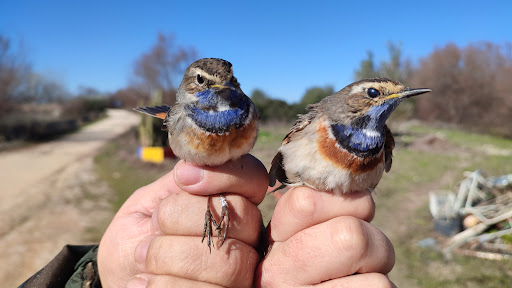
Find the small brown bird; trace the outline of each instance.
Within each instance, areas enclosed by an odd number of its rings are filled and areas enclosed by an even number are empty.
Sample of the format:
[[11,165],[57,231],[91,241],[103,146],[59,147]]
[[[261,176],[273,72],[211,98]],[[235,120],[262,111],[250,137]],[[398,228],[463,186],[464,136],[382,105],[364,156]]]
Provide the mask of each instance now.
[[[154,107],[139,107],[135,110],[164,120],[162,130],[169,131],[169,143],[174,153],[183,160],[198,165],[216,166],[221,165],[230,160],[237,159],[251,150],[255,143],[257,136],[259,117],[258,111],[250,98],[245,95],[233,73],[232,64],[225,60],[214,58],[198,59],[188,67],[177,91],[177,102],[172,108],[166,105]],[[222,208],[220,222],[216,222],[211,213],[208,199],[203,232],[203,240],[207,236],[207,243],[211,253],[212,222],[215,227],[220,238],[223,221],[224,229],[219,247],[224,243],[229,227],[229,216],[228,203],[225,197],[220,193],[220,200]]]
[[269,174],[271,187],[275,186],[276,181],[283,183],[273,191],[286,187],[303,185],[322,191],[330,191],[338,194],[359,191],[373,191],[379,182],[384,171],[388,172],[391,168],[392,162],[392,151],[394,147],[394,140],[390,130],[385,123],[388,118],[395,109],[404,99],[432,91],[428,89],[410,89],[398,82],[383,78],[373,78],[357,81],[347,86],[340,91],[323,99],[319,103],[308,106],[309,112],[304,115],[300,115],[298,120],[284,139],[273,161]]

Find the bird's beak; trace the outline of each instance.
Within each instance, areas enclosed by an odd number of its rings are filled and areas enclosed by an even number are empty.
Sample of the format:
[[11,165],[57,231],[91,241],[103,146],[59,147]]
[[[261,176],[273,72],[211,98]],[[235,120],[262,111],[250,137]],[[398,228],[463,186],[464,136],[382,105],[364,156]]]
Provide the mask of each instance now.
[[224,89],[230,89],[232,90],[236,88],[232,85],[232,84],[228,82],[224,82],[222,85],[216,84],[208,86],[211,88]]
[[425,88],[420,88],[416,89],[407,89],[399,93],[393,94],[386,97],[386,101],[387,100],[394,98],[408,98],[422,94],[427,93],[432,91],[431,89]]

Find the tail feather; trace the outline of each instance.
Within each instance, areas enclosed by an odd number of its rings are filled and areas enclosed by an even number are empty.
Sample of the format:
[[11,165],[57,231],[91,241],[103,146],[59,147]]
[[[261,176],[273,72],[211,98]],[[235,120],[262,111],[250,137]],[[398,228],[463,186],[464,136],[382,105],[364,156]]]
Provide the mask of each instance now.
[[286,173],[283,167],[283,156],[281,152],[278,152],[272,161],[272,165],[270,170],[269,173],[269,186],[271,187],[275,186],[277,181],[284,183],[288,182],[287,180]]
[[156,118],[165,119],[165,118],[167,114],[171,109],[171,107],[166,105],[159,105],[161,106],[147,107],[140,107],[134,108],[135,111],[149,115]]

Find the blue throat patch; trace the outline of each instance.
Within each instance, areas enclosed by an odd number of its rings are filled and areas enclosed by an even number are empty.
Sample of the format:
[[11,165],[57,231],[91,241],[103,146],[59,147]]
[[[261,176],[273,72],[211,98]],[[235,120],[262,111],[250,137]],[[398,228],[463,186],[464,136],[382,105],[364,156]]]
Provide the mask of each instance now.
[[381,105],[371,107],[367,113],[353,121],[350,125],[336,124],[331,124],[331,130],[339,145],[348,151],[362,157],[372,156],[378,154],[381,150],[385,142],[385,133],[384,126],[386,121],[393,111],[401,101],[401,99],[397,98],[388,101]]
[[[221,101],[228,103],[231,108],[241,107],[242,102],[247,102],[247,97],[243,93],[239,93],[237,90],[227,89],[220,90],[209,88],[202,91],[195,93],[195,95],[198,99],[198,107],[201,107],[201,109],[205,109],[217,107]],[[218,94],[223,93],[222,97]]]
[[365,130],[370,132],[365,133],[364,128],[358,128],[341,124],[332,124],[331,127],[333,134],[339,145],[348,151],[362,157],[372,156],[378,154],[383,147],[385,136],[383,131],[369,130]]
[[[222,98],[217,94],[219,90],[209,89],[196,93],[198,99],[197,103],[186,105],[185,110],[188,116],[201,128],[211,133],[221,134],[229,131],[232,127],[239,128],[244,125],[250,110],[250,101],[245,95],[239,94],[236,90],[222,91],[225,93],[229,93],[229,95],[222,95],[229,99]],[[226,103],[230,108],[222,111],[218,111],[219,105],[222,102]]]

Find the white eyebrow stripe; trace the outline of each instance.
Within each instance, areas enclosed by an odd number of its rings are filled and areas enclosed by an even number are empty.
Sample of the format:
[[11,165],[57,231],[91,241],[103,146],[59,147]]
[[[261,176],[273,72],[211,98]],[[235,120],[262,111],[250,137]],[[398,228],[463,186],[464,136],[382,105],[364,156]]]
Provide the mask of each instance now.
[[370,88],[376,86],[375,83],[367,82],[363,83],[360,83],[360,84],[353,87],[352,88],[350,92],[352,94],[359,92],[363,92],[365,89]]
[[206,79],[214,82],[217,83],[221,82],[219,77],[218,76],[209,74],[205,72],[205,71],[198,68],[195,68],[191,70],[195,73],[198,73],[202,77]]

